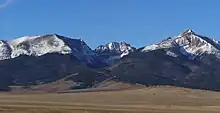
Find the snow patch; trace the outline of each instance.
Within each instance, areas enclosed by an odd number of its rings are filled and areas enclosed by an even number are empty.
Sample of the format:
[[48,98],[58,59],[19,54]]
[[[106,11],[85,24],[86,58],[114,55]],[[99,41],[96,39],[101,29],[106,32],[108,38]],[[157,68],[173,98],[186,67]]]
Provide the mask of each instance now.
[[175,57],[175,58],[179,56],[173,52],[169,51],[166,51],[166,55],[173,57]]
[[144,52],[147,52],[156,50],[160,47],[158,45],[154,44],[152,45],[143,47],[145,48],[140,51]]

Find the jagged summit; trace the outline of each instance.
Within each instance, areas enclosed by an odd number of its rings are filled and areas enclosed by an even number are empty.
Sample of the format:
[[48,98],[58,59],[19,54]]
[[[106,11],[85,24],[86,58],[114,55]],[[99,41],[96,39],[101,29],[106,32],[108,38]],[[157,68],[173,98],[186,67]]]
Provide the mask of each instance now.
[[195,32],[193,30],[189,29],[186,30],[179,35],[180,36],[182,36],[194,34],[195,36]]
[[113,42],[109,43],[106,43],[108,44],[98,46],[94,51],[105,59],[103,60],[108,63],[111,62],[116,59],[119,59],[127,55],[135,50],[136,49],[129,44],[124,42]]
[[120,53],[128,50],[132,50],[132,49],[131,45],[124,42],[113,42],[109,43],[106,43],[108,44],[98,46],[95,50],[95,51],[99,52],[108,51],[112,51],[119,52]]
[[179,50],[179,52],[186,56],[187,56],[191,59],[193,59],[204,54],[213,54],[217,56],[219,56],[220,50],[220,46],[219,42],[205,36],[199,35],[197,34],[193,31],[189,29],[187,30],[186,30],[179,35],[175,37],[164,40],[162,42],[148,46],[144,47],[145,48],[141,50],[144,52],[153,51],[153,50],[162,49],[168,49],[170,53],[171,51],[172,53],[172,49],[174,48]]

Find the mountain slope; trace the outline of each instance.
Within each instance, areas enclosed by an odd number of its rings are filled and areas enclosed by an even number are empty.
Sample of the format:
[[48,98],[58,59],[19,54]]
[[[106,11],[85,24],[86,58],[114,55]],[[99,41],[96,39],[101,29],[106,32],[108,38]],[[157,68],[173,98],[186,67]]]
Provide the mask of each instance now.
[[[116,80],[124,81],[125,82],[142,84],[149,85],[170,85],[182,87],[195,88],[214,90],[220,90],[220,79],[219,75],[220,71],[219,72],[220,64],[220,60],[216,59],[210,59],[215,62],[210,64],[204,63],[199,60],[191,60],[184,56],[173,57],[166,54],[166,51],[162,50],[156,50],[149,52],[145,53],[141,52],[136,52],[124,58],[118,63],[113,66],[109,69],[111,70],[110,75],[114,76]],[[208,56],[204,58],[206,58],[210,60],[209,56]]]
[[220,81],[219,70],[220,66],[219,51],[219,45],[218,41],[216,41],[207,37],[202,36],[195,34],[192,30],[187,30],[176,37],[163,40],[162,42],[141,48],[134,52],[130,54],[126,57],[121,59],[122,60],[108,69],[112,71],[109,73],[118,80],[126,82],[143,84],[148,85],[171,85],[183,87],[196,88],[206,89],[213,90],[220,90]]
[[[7,89],[8,86],[30,86],[51,83],[61,79],[67,77],[69,81],[73,81],[74,83],[81,84],[77,87],[80,88],[84,88],[91,87],[95,84],[93,83],[99,82],[105,79],[105,77],[106,77],[104,73],[99,73],[94,69],[92,69],[81,64],[81,63],[76,57],[71,55],[72,54],[66,55],[65,55],[54,53],[50,53],[52,54],[47,54],[43,56],[38,57],[32,56],[21,56],[13,59],[0,61],[0,73],[1,73],[0,77],[2,82],[0,84],[3,88]],[[74,75],[72,74],[76,74],[76,75],[69,77],[67,76]],[[76,87],[71,87],[74,88]]]
[[1,41],[0,44],[0,83],[0,90],[9,90],[9,86],[17,86],[18,85],[25,86],[43,84],[45,84],[56,81],[70,75],[75,73],[79,73],[78,76],[73,77],[72,81],[76,82],[80,82],[82,84],[79,88],[91,87],[94,82],[100,80],[98,79],[103,77],[96,77],[103,74],[96,73],[92,68],[96,68],[100,67],[105,66],[98,54],[97,54],[89,47],[86,44],[83,40],[77,39],[73,39],[55,34],[48,34],[50,35],[27,37],[22,37],[14,40],[8,41]]

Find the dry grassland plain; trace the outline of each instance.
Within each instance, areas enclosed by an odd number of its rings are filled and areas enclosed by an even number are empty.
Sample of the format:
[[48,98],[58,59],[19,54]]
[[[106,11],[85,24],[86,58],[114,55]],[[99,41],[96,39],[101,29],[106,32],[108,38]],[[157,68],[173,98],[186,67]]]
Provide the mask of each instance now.
[[187,89],[183,88],[163,87],[158,87],[156,88],[145,88],[129,90],[119,91],[108,91],[92,92],[70,93],[60,93],[34,94],[28,93],[24,94],[4,93],[0,93],[0,113],[220,113],[220,93],[216,92],[196,90]]

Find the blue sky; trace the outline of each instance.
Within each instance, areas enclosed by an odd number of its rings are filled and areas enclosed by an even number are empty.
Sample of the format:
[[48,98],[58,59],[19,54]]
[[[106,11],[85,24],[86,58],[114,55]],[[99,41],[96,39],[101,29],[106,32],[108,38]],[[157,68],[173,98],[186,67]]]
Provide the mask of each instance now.
[[8,40],[27,35],[41,35],[49,33],[56,33],[67,36],[80,36],[84,40],[93,48],[101,44],[114,41],[124,41],[132,44],[133,46],[140,47],[154,43],[170,36],[174,36],[188,28],[193,30],[200,34],[210,36],[220,41],[220,0],[0,0],[0,39]]

